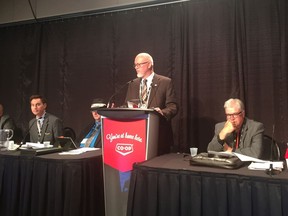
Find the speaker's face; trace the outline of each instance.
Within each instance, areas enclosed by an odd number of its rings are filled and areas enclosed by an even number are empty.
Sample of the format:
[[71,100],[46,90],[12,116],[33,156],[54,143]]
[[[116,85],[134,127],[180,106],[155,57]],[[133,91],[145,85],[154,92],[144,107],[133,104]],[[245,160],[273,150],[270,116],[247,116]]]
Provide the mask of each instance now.
[[34,98],[36,99],[32,99],[30,104],[32,113],[36,116],[41,117],[44,113],[46,109],[47,105],[45,102],[44,104],[40,98]]
[[141,56],[137,56],[135,59],[134,63],[134,67],[137,73],[137,77],[139,78],[143,78],[143,79],[148,77],[152,72],[152,65],[150,61],[148,59]]

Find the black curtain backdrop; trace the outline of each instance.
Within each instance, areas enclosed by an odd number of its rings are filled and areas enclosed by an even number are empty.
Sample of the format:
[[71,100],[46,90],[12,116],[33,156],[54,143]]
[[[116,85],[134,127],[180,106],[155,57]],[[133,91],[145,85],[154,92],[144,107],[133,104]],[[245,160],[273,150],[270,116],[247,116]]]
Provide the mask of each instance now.
[[[224,102],[231,97],[238,97],[245,103],[247,116],[265,124],[265,133],[271,136],[273,125],[275,125],[275,137],[283,150],[288,140],[287,104],[288,78],[287,66],[288,4],[286,0],[191,0],[191,1],[160,6],[142,7],[144,8],[52,21],[48,21],[0,28],[0,102],[4,104],[7,113],[11,115],[23,131],[27,130],[28,121],[33,117],[30,110],[29,97],[38,92],[48,98],[48,111],[63,119],[64,126],[72,127],[78,135],[92,119],[89,109],[92,98],[102,97],[106,100],[128,81],[137,76],[132,66],[135,56],[140,52],[148,52],[153,56],[155,63],[155,72],[170,77],[174,80],[180,108],[179,113],[173,120],[175,151],[188,152],[189,146],[198,146],[201,152],[205,150],[214,133],[214,123],[225,120],[223,106]],[[117,105],[122,105],[126,91],[124,87],[114,98]]]

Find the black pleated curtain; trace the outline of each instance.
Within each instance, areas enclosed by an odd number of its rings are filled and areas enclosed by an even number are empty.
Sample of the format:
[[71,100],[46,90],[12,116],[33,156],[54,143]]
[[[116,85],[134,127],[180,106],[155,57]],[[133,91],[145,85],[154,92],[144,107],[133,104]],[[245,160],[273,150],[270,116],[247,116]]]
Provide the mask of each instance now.
[[125,83],[137,76],[132,66],[135,56],[140,52],[149,52],[154,58],[156,73],[171,77],[174,81],[180,107],[179,113],[173,120],[173,124],[175,143],[174,150],[184,152],[192,145],[199,147],[204,152],[214,132],[214,123],[225,120],[223,106],[224,102],[231,97],[237,97],[243,100],[246,106],[246,113],[248,117],[264,123],[266,134],[271,136],[273,125],[275,126],[275,137],[283,149],[287,140],[287,90],[287,38],[288,6],[285,0],[193,0],[185,2],[123,11],[53,21],[48,21],[0,28],[0,102],[4,104],[7,112],[12,116],[23,131],[27,130],[28,121],[33,117],[30,110],[29,97],[35,93],[43,94],[48,100],[48,111],[62,118],[65,126],[72,127],[78,135],[92,119],[89,109],[92,98],[102,97],[107,100],[116,92],[115,101],[117,105],[122,105],[126,90]]

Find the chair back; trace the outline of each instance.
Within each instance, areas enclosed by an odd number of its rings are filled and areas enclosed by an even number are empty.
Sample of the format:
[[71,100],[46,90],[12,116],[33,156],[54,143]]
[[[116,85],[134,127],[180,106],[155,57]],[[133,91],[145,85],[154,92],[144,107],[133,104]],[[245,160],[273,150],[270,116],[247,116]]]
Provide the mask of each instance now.
[[71,137],[71,138],[74,142],[76,138],[76,133],[75,132],[72,128],[68,127],[64,127],[63,132],[64,137]]
[[261,157],[263,160],[278,161],[280,160],[280,152],[279,147],[276,141],[271,138],[270,136],[266,135],[264,135],[263,138],[263,148],[262,157]]

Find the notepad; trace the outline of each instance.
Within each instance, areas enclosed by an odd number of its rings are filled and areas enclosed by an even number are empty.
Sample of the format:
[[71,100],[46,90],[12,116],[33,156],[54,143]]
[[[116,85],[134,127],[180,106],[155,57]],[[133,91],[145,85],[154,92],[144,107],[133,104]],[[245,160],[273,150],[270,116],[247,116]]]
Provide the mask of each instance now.
[[283,161],[279,161],[275,162],[268,161],[266,162],[251,162],[251,163],[248,167],[248,169],[255,170],[268,170],[270,168],[270,164],[272,164],[273,169],[282,171],[284,166],[283,165]]

